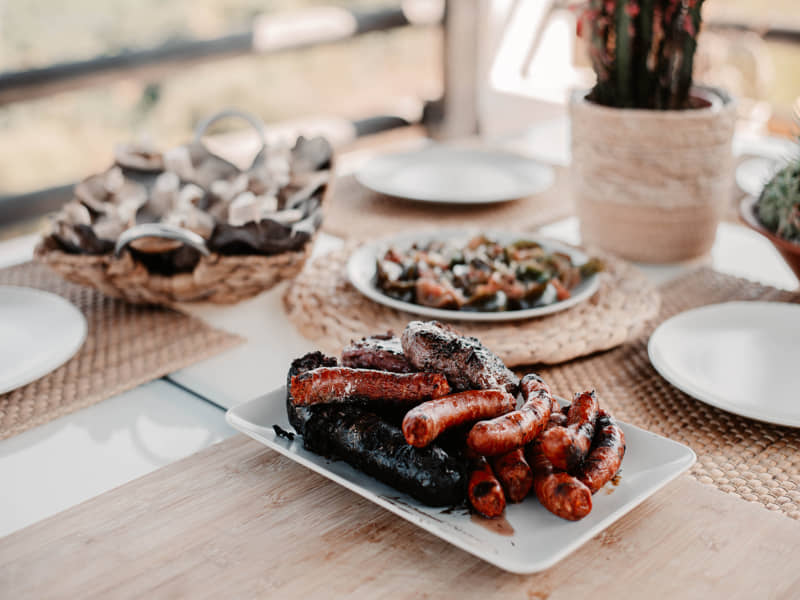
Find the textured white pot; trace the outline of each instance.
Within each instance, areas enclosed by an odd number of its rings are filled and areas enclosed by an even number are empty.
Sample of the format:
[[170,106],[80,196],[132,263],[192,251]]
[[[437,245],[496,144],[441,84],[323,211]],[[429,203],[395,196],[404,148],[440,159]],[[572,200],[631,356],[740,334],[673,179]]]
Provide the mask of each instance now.
[[572,182],[584,244],[601,248],[628,259],[646,262],[672,262],[693,258],[707,253],[713,244],[718,223],[731,200],[733,177],[732,139],[735,121],[735,102],[719,89],[695,87],[692,96],[708,101],[707,107],[678,111],[664,111],[610,108],[589,102],[584,91],[573,95],[571,103]]

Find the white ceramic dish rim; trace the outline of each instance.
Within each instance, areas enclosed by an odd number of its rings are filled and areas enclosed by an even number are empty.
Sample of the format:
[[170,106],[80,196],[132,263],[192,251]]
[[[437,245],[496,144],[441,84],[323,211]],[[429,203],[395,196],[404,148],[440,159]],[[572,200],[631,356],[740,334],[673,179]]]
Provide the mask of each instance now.
[[800,314],[800,306],[793,304],[774,302],[744,301],[719,303],[703,306],[685,311],[666,320],[654,331],[648,342],[648,356],[651,363],[657,372],[670,383],[683,392],[702,402],[731,413],[762,422],[778,425],[793,427],[800,427],[800,409],[796,418],[770,417],[769,412],[750,410],[728,400],[724,397],[689,381],[671,364],[660,345],[665,331],[681,320],[694,319],[697,315],[720,310],[727,310],[735,306],[740,308],[746,305],[748,309],[761,308],[773,308],[777,306],[785,307],[790,306]]
[[58,368],[65,363],[80,350],[87,336],[88,328],[85,317],[81,311],[71,303],[59,295],[34,288],[20,286],[2,285],[0,289],[0,295],[4,289],[9,289],[19,293],[45,298],[47,302],[53,302],[75,317],[76,321],[80,320],[80,332],[58,352],[53,353],[43,362],[38,363],[12,377],[0,378],[0,394],[11,391],[37,380]]
[[[696,462],[696,454],[687,446],[634,426],[619,422],[625,431],[635,430],[646,438],[654,438],[680,448],[684,456],[680,460],[676,458],[670,464],[676,464],[675,470],[651,487],[642,489],[634,498],[623,504],[594,526],[545,559],[537,562],[518,562],[496,559],[494,554],[481,553],[482,548],[474,547],[452,534],[447,529],[437,525],[434,517],[418,510],[412,505],[407,509],[356,483],[315,463],[280,443],[273,429],[254,424],[237,414],[258,403],[267,402],[276,396],[283,406],[287,389],[283,385],[268,394],[229,409],[226,414],[226,420],[231,426],[303,466],[331,480],[447,542],[504,570],[518,574],[529,574],[546,570],[564,558],[685,472]],[[369,477],[348,466],[355,473]],[[398,491],[397,493],[410,500],[408,496]],[[559,398],[562,405],[567,402]]]
[[[397,198],[418,202],[438,204],[473,205],[503,203],[532,196],[544,191],[552,186],[555,179],[554,170],[548,165],[528,157],[505,150],[486,148],[463,148],[431,144],[418,150],[385,154],[374,157],[355,173],[355,178],[358,183],[375,192]],[[426,154],[449,152],[455,154],[487,155],[495,159],[502,158],[513,161],[517,164],[536,171],[538,180],[535,184],[531,182],[527,185],[519,184],[519,192],[512,194],[475,194],[469,198],[455,199],[434,194],[417,193],[409,187],[387,185],[375,171],[388,160],[402,160],[422,159]]]
[[[586,254],[575,248],[539,235],[521,232],[471,229],[445,229],[438,231],[407,233],[379,239],[366,243],[355,250],[349,258],[346,267],[349,281],[361,293],[368,298],[380,304],[408,313],[449,321],[495,322],[522,320],[544,316],[570,308],[592,297],[599,287],[600,279],[598,274],[585,278],[568,299],[537,307],[521,310],[497,312],[476,312],[438,309],[401,301],[390,297],[381,292],[374,284],[375,270],[375,259],[384,253],[389,246],[396,245],[402,247],[408,246],[414,242],[425,242],[435,240],[451,240],[483,234],[502,243],[508,243],[518,240],[528,240],[541,243],[546,249],[567,253],[580,265],[589,260]],[[367,262],[370,270],[365,272]]]

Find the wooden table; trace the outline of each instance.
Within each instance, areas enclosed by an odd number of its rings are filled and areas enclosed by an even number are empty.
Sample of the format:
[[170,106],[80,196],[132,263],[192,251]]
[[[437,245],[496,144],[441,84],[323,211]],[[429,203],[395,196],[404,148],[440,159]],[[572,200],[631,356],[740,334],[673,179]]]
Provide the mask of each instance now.
[[168,597],[214,598],[401,597],[485,597],[491,595],[540,599],[591,597],[725,597],[792,598],[800,587],[800,524],[683,476],[548,571],[532,576],[511,575],[463,552],[250,439],[240,435],[5,538],[0,544],[0,596],[7,598]]

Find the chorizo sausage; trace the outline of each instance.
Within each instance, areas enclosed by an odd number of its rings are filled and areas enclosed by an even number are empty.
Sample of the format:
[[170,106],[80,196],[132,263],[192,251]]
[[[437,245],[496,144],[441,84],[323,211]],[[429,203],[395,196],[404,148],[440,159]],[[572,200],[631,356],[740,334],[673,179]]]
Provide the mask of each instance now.
[[481,515],[488,518],[496,518],[502,514],[506,505],[506,500],[500,483],[493,472],[485,457],[472,455],[471,460],[471,469],[468,487],[468,497],[471,505]]
[[569,410],[566,427],[557,426],[549,428],[541,437],[541,447],[544,454],[557,469],[571,471],[578,469],[589,452],[594,434],[595,424],[598,408],[597,394],[593,391],[577,394]]
[[567,473],[557,471],[542,451],[540,442],[536,442],[527,447],[527,457],[533,472],[533,489],[538,500],[548,511],[562,518],[574,521],[579,520],[589,514],[592,508],[592,496],[589,488],[577,479]]
[[417,403],[447,395],[450,391],[450,387],[444,375],[433,373],[415,373],[403,374],[344,367],[321,367],[316,369],[292,376],[290,386],[291,395],[296,405],[305,406],[317,404],[347,401],[376,400],[405,403]]
[[402,423],[402,431],[409,445],[423,447],[429,444],[444,431],[459,425],[504,414],[514,409],[516,401],[513,396],[501,390],[472,390],[446,396],[417,405],[406,413]]
[[605,485],[619,470],[626,448],[624,433],[612,416],[604,410],[599,410],[595,427],[596,431],[591,450],[577,478],[588,487],[593,494]]
[[512,503],[521,502],[528,494],[533,484],[533,473],[524,456],[522,447],[505,454],[494,457],[491,461],[491,466],[505,493],[506,499]]
[[486,456],[494,456],[507,453],[516,448],[521,447],[535,439],[545,427],[551,414],[552,399],[549,387],[537,374],[529,374],[524,377],[521,383],[524,404],[520,409],[488,421],[482,421],[475,424],[467,436],[467,444],[476,453]]

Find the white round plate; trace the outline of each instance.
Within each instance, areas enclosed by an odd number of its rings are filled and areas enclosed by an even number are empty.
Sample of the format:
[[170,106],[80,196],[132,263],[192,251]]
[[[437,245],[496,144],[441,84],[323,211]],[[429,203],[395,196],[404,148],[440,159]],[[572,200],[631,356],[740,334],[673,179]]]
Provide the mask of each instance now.
[[580,284],[571,290],[571,297],[562,301],[555,301],[555,292],[550,285],[541,299],[542,305],[522,310],[495,312],[479,312],[439,309],[401,301],[385,295],[376,285],[376,260],[384,255],[389,247],[408,248],[414,243],[426,243],[432,241],[456,240],[465,242],[475,235],[482,234],[502,244],[509,244],[519,240],[530,240],[540,243],[548,252],[558,251],[569,255],[578,266],[588,261],[588,256],[575,248],[535,235],[509,232],[466,230],[440,230],[435,232],[406,234],[364,244],[355,251],[348,260],[347,271],[349,279],[356,289],[373,301],[398,310],[442,320],[477,321],[503,321],[527,319],[542,316],[567,309],[591,297],[598,290],[599,278],[597,274],[584,279]]
[[763,157],[753,157],[742,161],[737,168],[735,174],[736,181],[739,188],[751,196],[759,197],[763,188],[769,181],[785,163],[782,161],[771,158]]
[[651,336],[648,346],[649,357],[656,370],[673,385],[697,399],[716,407],[745,417],[780,425],[800,427],[800,373],[800,305],[772,302],[732,302],[701,307],[684,312],[662,323]]
[[553,171],[550,167],[513,153],[484,149],[471,149],[435,145],[413,152],[384,155],[373,158],[356,175],[356,179],[364,186],[382,194],[425,202],[465,204],[479,204],[501,202],[527,197],[543,191],[552,185],[554,178]]
[[80,349],[86,337],[87,324],[84,316],[77,308],[60,296],[35,289],[11,286],[0,286],[0,393],[4,393],[36,380],[62,365]]

